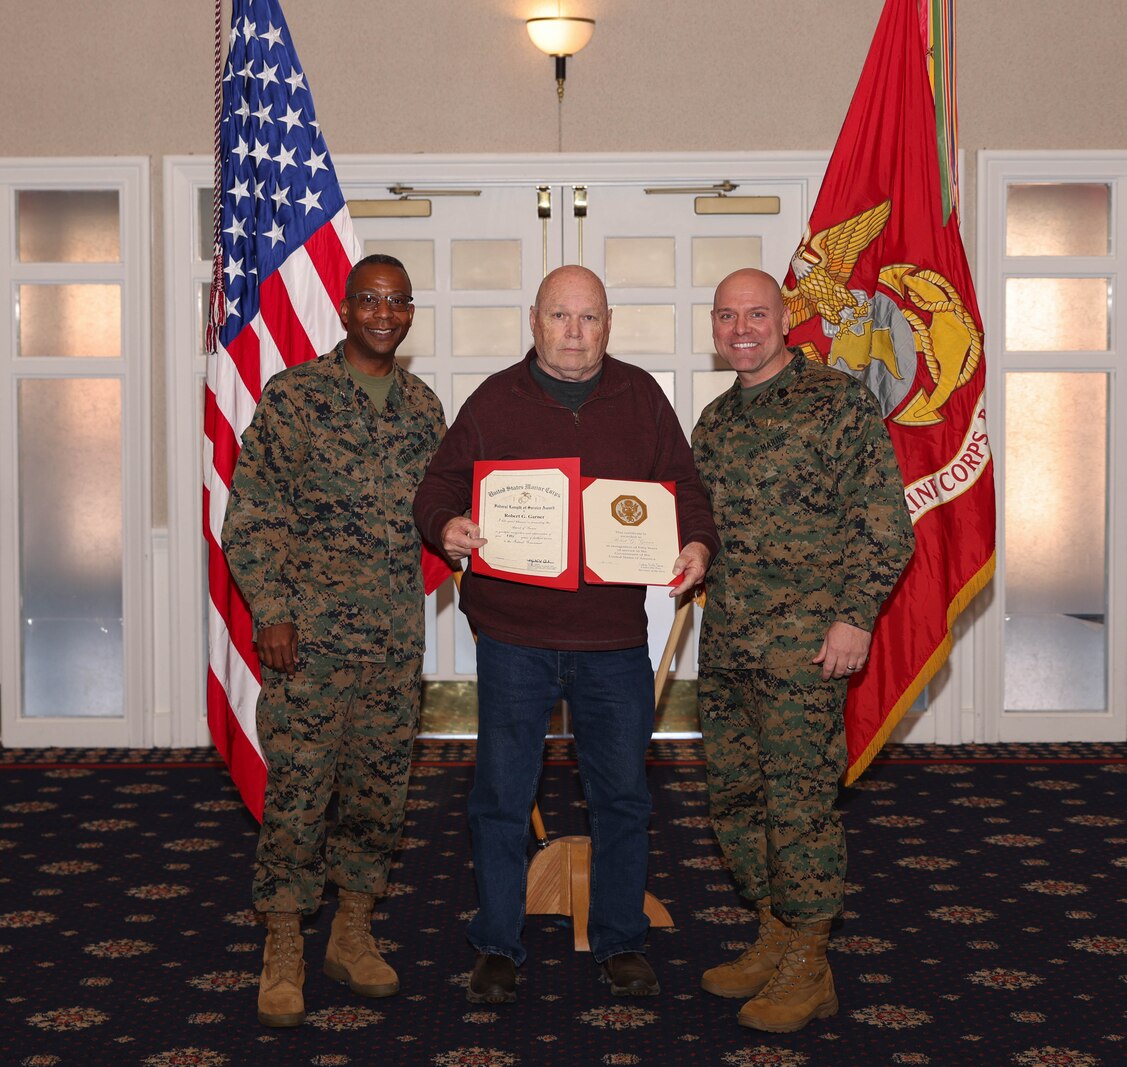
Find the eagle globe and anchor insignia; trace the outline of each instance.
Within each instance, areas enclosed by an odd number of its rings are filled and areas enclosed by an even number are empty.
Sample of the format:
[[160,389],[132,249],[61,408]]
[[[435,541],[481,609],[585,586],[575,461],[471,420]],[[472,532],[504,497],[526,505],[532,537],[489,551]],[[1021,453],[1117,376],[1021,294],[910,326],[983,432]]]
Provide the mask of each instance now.
[[[882,268],[873,294],[847,286],[859,256],[883,230],[891,213],[891,200],[887,200],[813,236],[808,228],[791,262],[796,285],[781,289],[792,330],[817,314],[830,344],[826,355],[811,340],[800,343],[806,357],[842,369],[863,381],[880,401],[883,416],[904,426],[928,426],[945,421],[941,410],[954,391],[971,379],[983,356],[983,336],[955,286],[938,272],[911,264],[891,264]],[[920,388],[909,398],[920,356],[931,380],[931,389]]]
[[645,522],[648,516],[646,504],[636,496],[628,495],[617,496],[611,503],[610,508],[612,515],[616,521],[625,526],[638,526]]

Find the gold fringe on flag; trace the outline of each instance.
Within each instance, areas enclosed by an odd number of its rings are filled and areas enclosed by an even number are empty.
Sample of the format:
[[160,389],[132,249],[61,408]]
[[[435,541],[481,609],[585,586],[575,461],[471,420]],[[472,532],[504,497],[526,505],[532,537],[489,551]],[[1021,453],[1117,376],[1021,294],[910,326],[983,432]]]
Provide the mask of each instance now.
[[975,575],[962,587],[947,609],[947,634],[895,704],[879,730],[865,749],[852,764],[848,766],[842,780],[844,785],[849,786],[860,777],[883,747],[900,721],[948,657],[953,645],[951,629],[957,617],[989,582],[994,575],[996,554],[992,554]]

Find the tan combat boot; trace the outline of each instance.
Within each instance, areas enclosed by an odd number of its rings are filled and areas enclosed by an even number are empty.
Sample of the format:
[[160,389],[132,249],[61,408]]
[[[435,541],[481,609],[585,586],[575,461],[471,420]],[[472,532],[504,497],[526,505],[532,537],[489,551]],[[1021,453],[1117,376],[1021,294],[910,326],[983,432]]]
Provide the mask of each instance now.
[[747,999],[759,993],[774,973],[790,939],[791,929],[772,914],[769,897],[756,902],[759,918],[759,927],[756,941],[736,959],[706,970],[702,977],[701,986],[706,992],[722,997]]
[[305,1020],[305,1011],[302,989],[304,980],[303,941],[298,913],[273,912],[266,915],[267,934],[264,955],[264,966],[260,977],[257,1012],[259,1023],[271,1027],[296,1027]]
[[333,919],[323,972],[332,979],[347,983],[354,993],[370,997],[385,997],[393,995],[399,991],[399,980],[393,968],[383,960],[370,931],[371,918],[374,902],[374,895],[350,891],[342,888],[339,892],[338,909]]
[[785,1033],[799,1030],[814,1018],[825,1018],[838,1012],[838,1004],[831,972],[826,956],[830,922],[826,921],[792,925],[790,940],[775,973],[760,993],[741,1007],[738,1017],[739,1025],[771,1032]]

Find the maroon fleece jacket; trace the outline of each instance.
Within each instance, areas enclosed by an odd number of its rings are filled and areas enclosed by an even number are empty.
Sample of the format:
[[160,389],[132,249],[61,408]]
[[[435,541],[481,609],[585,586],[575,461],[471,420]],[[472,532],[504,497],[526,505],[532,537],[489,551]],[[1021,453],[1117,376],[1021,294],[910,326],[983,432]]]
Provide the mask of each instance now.
[[[695,469],[691,451],[673,409],[656,381],[644,370],[606,355],[599,383],[576,414],[552,399],[535,383],[529,368],[535,353],[531,350],[522,362],[489,377],[464,404],[434,456],[413,502],[416,526],[432,547],[440,548],[442,530],[450,519],[470,512],[474,460],[507,460],[578,456],[583,476],[676,482],[680,543],[700,541],[714,557],[720,548],[709,500]],[[511,644],[563,650],[614,650],[646,644],[645,586],[587,585],[581,577],[578,591],[548,589],[467,573],[461,587],[461,607],[476,631]]]

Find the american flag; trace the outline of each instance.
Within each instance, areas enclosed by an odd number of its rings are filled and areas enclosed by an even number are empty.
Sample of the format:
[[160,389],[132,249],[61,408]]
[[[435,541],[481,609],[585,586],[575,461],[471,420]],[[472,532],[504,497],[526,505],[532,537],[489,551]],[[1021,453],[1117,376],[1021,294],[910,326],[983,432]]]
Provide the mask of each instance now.
[[261,820],[266,771],[255,728],[255,711],[261,676],[253,641],[253,620],[229,572],[220,544],[221,529],[242,434],[251,419],[263,385],[276,371],[326,352],[342,335],[337,309],[351,265],[361,253],[314,109],[312,97],[278,0],[233,0],[227,60],[222,75],[222,107],[217,109],[217,226],[205,402],[203,513],[208,556],[209,618],[208,720],[210,732],[248,808]]

